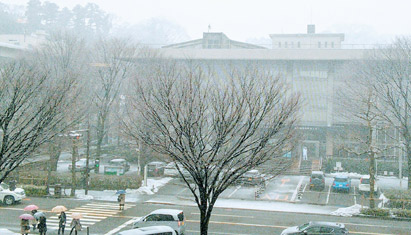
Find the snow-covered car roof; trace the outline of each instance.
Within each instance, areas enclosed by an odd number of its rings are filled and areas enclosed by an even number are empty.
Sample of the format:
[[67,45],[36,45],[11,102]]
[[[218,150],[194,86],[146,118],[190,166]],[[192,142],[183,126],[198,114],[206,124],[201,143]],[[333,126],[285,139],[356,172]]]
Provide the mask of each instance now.
[[110,162],[123,162],[127,160],[124,159],[114,159],[110,160]]
[[370,179],[370,176],[369,175],[365,175],[360,178],[364,179]]
[[166,233],[172,232],[170,233],[175,234],[174,230],[171,227],[167,226],[147,226],[149,227],[145,227],[134,229],[123,231],[117,234],[120,235],[129,235],[148,234],[156,234],[163,233],[168,232]]
[[164,214],[177,215],[183,212],[183,210],[173,209],[158,209],[156,210],[151,212],[150,214]]

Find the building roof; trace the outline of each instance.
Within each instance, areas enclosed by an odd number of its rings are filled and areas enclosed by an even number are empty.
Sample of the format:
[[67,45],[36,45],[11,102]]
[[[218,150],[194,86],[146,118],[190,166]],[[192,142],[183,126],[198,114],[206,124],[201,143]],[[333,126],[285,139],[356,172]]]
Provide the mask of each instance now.
[[295,37],[299,38],[308,37],[314,38],[316,37],[320,38],[327,37],[339,37],[343,42],[344,38],[344,34],[340,33],[338,34],[270,34],[270,36],[272,39],[275,38],[284,37],[282,38]]
[[164,58],[183,59],[193,59],[216,60],[294,60],[357,60],[364,59],[367,54],[371,50],[359,49],[329,49],[325,50],[311,49],[290,49],[286,50],[282,49],[252,49],[254,50],[246,49],[187,49],[165,48],[157,49]]

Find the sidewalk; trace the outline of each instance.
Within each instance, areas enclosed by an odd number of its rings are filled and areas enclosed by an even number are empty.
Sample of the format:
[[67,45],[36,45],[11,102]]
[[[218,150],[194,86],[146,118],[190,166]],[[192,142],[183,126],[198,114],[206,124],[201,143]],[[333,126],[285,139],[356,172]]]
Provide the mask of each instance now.
[[[228,199],[218,199],[214,207],[216,208],[237,209],[255,210],[266,211],[289,212],[310,214],[314,214],[329,215],[333,212],[340,208],[335,206],[325,206],[294,203],[281,202],[275,201],[264,201],[260,200],[254,201],[250,200]],[[159,195],[149,200],[145,201],[145,203],[161,204],[170,205],[192,206],[197,207],[197,205],[194,201],[194,199],[180,198]]]

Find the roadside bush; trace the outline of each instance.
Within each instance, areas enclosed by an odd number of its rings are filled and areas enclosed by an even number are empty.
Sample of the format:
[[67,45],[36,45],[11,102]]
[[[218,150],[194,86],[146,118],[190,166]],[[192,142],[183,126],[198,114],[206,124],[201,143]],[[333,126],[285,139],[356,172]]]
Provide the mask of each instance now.
[[373,216],[378,217],[385,217],[390,215],[390,213],[389,209],[385,209],[375,208],[373,209],[369,208],[365,208],[360,210],[361,214]]
[[393,215],[397,216],[395,217],[406,218],[411,218],[411,210],[404,210],[400,209],[402,210],[392,210]]
[[[105,190],[130,189],[138,189],[141,185],[141,177],[134,175],[124,175],[120,176],[110,175],[103,175],[91,173],[90,175],[89,182],[90,182],[89,187],[90,190]],[[37,171],[39,172],[21,173],[20,177],[19,184],[32,184],[38,186],[46,186],[46,182],[47,172],[43,171]],[[60,184],[66,187],[71,187],[71,172],[62,173],[52,172],[49,182],[50,185]],[[76,175],[76,187],[79,189],[83,188],[84,184],[84,178],[81,173],[77,172]]]
[[386,196],[389,200],[389,201],[386,205],[386,207],[393,208],[406,209],[411,210],[411,190],[406,190],[408,191],[402,190],[388,190],[384,192],[385,198]]
[[23,185],[23,189],[25,190],[25,194],[28,196],[43,196],[47,195],[46,188],[45,186],[26,185]]

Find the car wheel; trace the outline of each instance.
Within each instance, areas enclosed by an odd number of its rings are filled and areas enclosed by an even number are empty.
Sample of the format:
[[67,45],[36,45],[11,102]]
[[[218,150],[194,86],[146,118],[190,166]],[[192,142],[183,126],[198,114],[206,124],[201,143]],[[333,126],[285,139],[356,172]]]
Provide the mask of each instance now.
[[6,205],[10,205],[14,204],[15,200],[13,196],[6,196],[4,199],[4,204]]

